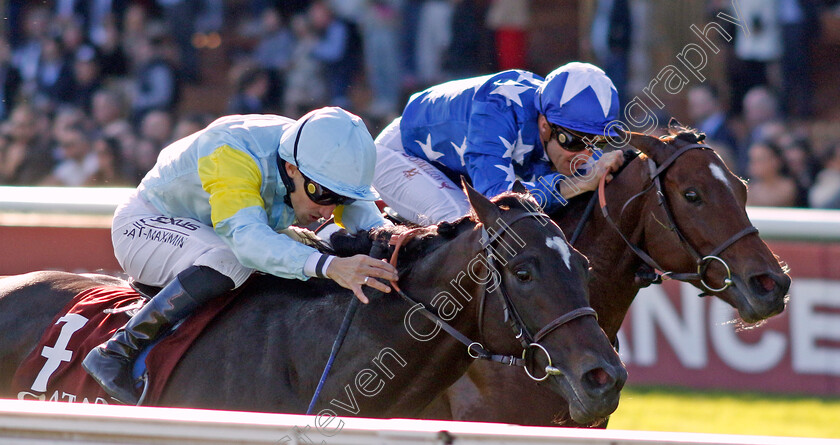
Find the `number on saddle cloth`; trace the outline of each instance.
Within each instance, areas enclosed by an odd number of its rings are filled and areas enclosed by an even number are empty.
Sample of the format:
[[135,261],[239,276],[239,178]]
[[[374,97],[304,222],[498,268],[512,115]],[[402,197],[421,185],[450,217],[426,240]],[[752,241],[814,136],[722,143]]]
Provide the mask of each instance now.
[[[40,340],[37,346],[17,369],[12,381],[12,388],[20,399],[94,403],[115,403],[82,368],[81,363],[88,352],[111,337],[115,331],[125,325],[131,315],[145,303],[145,299],[129,287],[100,286],[86,290],[74,297],[55,318]],[[133,373],[135,377],[145,374],[147,365],[151,377],[145,403],[154,404],[161,394],[168,379],[180,358],[209,323],[236,296],[234,292],[204,306],[184,321],[183,325],[160,339],[144,351],[135,363]]]

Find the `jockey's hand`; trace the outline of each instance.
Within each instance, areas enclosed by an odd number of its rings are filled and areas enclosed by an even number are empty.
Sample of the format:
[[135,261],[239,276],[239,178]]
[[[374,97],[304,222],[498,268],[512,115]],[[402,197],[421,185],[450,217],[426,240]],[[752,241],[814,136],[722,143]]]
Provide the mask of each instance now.
[[327,276],[343,287],[352,290],[358,299],[366,305],[369,301],[361,289],[365,285],[386,293],[391,291],[390,287],[375,278],[380,278],[390,281],[396,281],[398,277],[396,269],[384,260],[378,260],[366,255],[359,254],[354,256],[345,258],[337,257],[331,261],[326,272]]
[[602,177],[606,175],[606,183],[609,183],[613,178],[612,173],[618,170],[622,165],[624,161],[624,155],[620,149],[615,151],[605,152],[596,162],[594,166],[594,173],[588,174],[585,178],[581,177],[582,180],[576,184],[582,191],[592,191],[596,190]]

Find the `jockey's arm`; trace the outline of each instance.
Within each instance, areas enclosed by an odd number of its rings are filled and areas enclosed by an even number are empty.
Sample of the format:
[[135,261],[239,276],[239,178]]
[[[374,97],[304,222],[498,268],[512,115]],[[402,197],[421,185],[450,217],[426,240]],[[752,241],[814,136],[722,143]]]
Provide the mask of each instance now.
[[277,233],[269,225],[264,202],[260,193],[263,177],[255,161],[246,153],[228,146],[221,146],[211,154],[199,160],[199,174],[204,190],[210,194],[211,219],[215,231],[233,251],[237,258],[244,266],[285,278],[294,278],[305,280],[310,277],[304,273],[304,266],[311,255],[318,253],[316,249],[295,241],[286,235]]

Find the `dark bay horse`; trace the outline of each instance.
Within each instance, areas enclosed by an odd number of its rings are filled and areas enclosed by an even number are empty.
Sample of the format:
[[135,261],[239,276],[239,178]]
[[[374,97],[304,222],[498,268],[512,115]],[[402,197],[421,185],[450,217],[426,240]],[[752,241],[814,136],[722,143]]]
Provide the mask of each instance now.
[[[604,190],[607,213],[617,225],[617,231],[597,206],[574,244],[591,262],[593,276],[589,284],[592,307],[598,312],[600,325],[613,342],[633,299],[641,288],[636,273],[641,269],[651,271],[619,233],[657,264],[662,272],[667,271],[733,306],[745,322],[754,323],[782,312],[791,281],[774,255],[754,231],[745,210],[747,188],[708,146],[697,143],[703,140],[694,132],[681,128],[663,139],[633,133],[628,143],[643,153],[628,163]],[[504,367],[478,362],[468,370],[467,374],[427,408],[424,418],[483,421],[548,426],[556,425],[583,426],[569,419],[566,401]],[[572,200],[567,207],[551,216],[565,232],[572,236],[591,197],[591,192]],[[652,175],[657,175],[661,184],[662,201]],[[698,274],[698,259],[702,264],[702,274]],[[703,255],[714,255],[715,259],[703,259]],[[604,422],[590,426],[606,426]]]
[[[462,376],[480,350],[499,355],[521,356],[523,349],[512,328],[535,342],[526,359],[515,359],[565,398],[571,401],[571,417],[582,424],[613,413],[627,374],[590,308],[586,288],[588,263],[582,255],[568,246],[562,231],[522,195],[509,194],[492,201],[467,188],[474,215],[453,224],[424,228],[401,249],[398,266],[402,291],[421,304],[412,306],[395,294],[370,293],[372,303],[359,309],[314,411],[327,415],[352,415],[378,417],[415,417],[430,401]],[[178,364],[158,404],[169,406],[295,413],[305,412],[330,351],[330,347],[353,294],[328,280],[286,280],[263,274],[251,279],[241,293],[200,336]],[[10,382],[17,365],[33,350],[41,335],[60,308],[78,292],[99,284],[116,284],[114,279],[57,272],[37,272],[0,279],[0,396],[11,397]],[[419,315],[419,307],[427,308],[477,344],[468,348],[442,331],[434,335],[436,325]],[[407,228],[399,227],[373,230],[367,237],[387,237]],[[508,256],[501,252],[512,246],[517,249]]]

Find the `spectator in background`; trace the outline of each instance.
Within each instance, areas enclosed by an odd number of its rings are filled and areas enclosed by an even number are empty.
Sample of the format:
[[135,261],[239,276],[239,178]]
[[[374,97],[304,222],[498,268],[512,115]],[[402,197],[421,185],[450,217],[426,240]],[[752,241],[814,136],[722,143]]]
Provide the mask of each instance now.
[[176,122],[173,131],[172,140],[179,140],[187,136],[199,131],[208,125],[214,119],[199,113],[192,113],[181,116]]
[[42,41],[41,52],[35,79],[36,83],[36,91],[33,99],[36,104],[45,106],[49,109],[54,109],[60,104],[71,101],[73,94],[73,68],[66,55],[60,40],[54,37],[47,37]]
[[72,91],[70,102],[77,106],[82,107],[86,113],[92,112],[92,100],[94,93],[100,89],[102,85],[102,81],[100,63],[93,48],[88,46],[85,46],[75,53],[73,64]]
[[163,110],[170,111],[174,110],[178,97],[178,85],[175,71],[169,63],[163,58],[160,46],[161,42],[156,38],[140,38],[134,49],[134,68],[131,72],[134,94],[131,106],[132,119],[135,123],[139,123],[147,113],[153,110]]
[[730,111],[737,115],[741,112],[742,102],[746,105],[745,96],[750,89],[756,86],[768,84],[767,68],[770,63],[778,61],[781,56],[781,30],[778,20],[778,0],[739,0],[729,13],[741,18],[749,32],[739,30],[735,34],[735,56],[729,60],[728,69],[731,102]]
[[423,4],[424,0],[404,0],[402,7],[402,20],[400,30],[400,62],[402,74],[401,86],[404,91],[413,92],[418,88],[417,61],[417,56],[416,45],[420,11]]
[[122,36],[119,29],[116,24],[116,19],[111,19],[106,24],[103,40],[96,45],[97,53],[102,70],[102,75],[107,77],[116,76],[125,76],[129,70],[127,57],[122,45]]
[[43,41],[47,36],[50,19],[49,9],[41,7],[36,7],[25,12],[24,29],[24,37],[19,45],[13,48],[12,57],[12,63],[19,71],[22,77],[23,83],[23,93],[27,96],[33,95],[37,89],[37,77],[41,55],[41,48]]
[[324,66],[313,54],[313,49],[317,43],[315,36],[309,26],[307,15],[300,14],[292,18],[292,28],[296,38],[296,43],[292,58],[292,64],[287,74],[284,98],[284,115],[296,118],[303,114],[305,110],[317,108],[327,102],[327,87],[323,72]]
[[782,42],[781,65],[781,101],[784,112],[789,116],[806,117],[811,115],[811,107],[813,84],[811,77],[811,45],[819,35],[820,29],[819,10],[820,6],[818,0],[779,0],[779,20],[781,28]]
[[73,59],[76,55],[76,53],[84,48],[92,49],[94,48],[86,39],[82,24],[76,18],[69,18],[71,19],[61,21],[60,28],[60,40],[65,52],[70,59]]
[[119,28],[123,15],[131,0],[88,0],[84,1],[60,0],[56,2],[56,16],[66,19],[70,17],[81,19],[88,40],[97,46],[102,45],[107,38],[108,28],[112,22]]
[[157,146],[158,151],[173,141],[172,132],[174,124],[171,113],[161,110],[155,110],[148,113],[142,120],[140,128],[140,137],[148,140]]
[[162,148],[150,139],[140,137],[135,142],[133,146],[133,155],[130,159],[131,166],[133,170],[132,182],[139,184],[146,174],[155,164]]
[[809,192],[809,205],[814,208],[840,209],[840,143],[835,143],[828,148],[825,159],[823,163],[824,167],[818,174],[814,183]]
[[[526,59],[528,47],[527,30],[530,23],[528,0],[492,0],[486,16],[487,26],[493,31],[497,64],[497,69],[501,71],[512,69],[526,69]],[[608,71],[607,76],[612,77]]]
[[269,78],[269,88],[266,99],[269,103],[278,104],[283,103],[284,88],[286,73],[290,66],[295,44],[293,35],[290,29],[284,26],[282,16],[276,8],[268,7],[261,14],[259,40],[253,52],[253,60],[263,69],[267,71]]
[[740,143],[742,147],[749,147],[754,143],[767,138],[763,133],[767,131],[764,127],[769,123],[780,120],[780,112],[778,100],[776,94],[769,88],[763,85],[759,85],[750,89],[743,98],[743,121],[746,133]]
[[74,126],[64,131],[59,142],[61,150],[62,159],[46,179],[40,185],[59,186],[83,186],[88,180],[98,170],[98,158],[91,148],[91,142],[84,128],[80,126]]
[[796,204],[799,192],[796,182],[792,177],[779,147],[772,142],[755,142],[749,149],[749,164],[748,173],[750,179],[747,198],[747,205],[756,206],[790,207]]
[[349,104],[348,90],[353,76],[352,68],[352,59],[347,52],[350,45],[350,36],[348,26],[342,21],[336,18],[326,1],[317,0],[312,3],[308,12],[309,24],[316,37],[316,43],[311,50],[311,55],[324,64],[329,87],[330,101],[332,105],[347,108]]
[[41,117],[35,108],[28,104],[22,103],[13,109],[9,121],[4,124],[3,136],[7,140],[0,155],[0,182],[9,185],[35,185],[41,182],[50,172],[53,166],[53,159],[50,148],[48,134],[39,130]]
[[195,25],[203,2],[196,0],[157,0],[157,4],[162,8],[168,30],[167,34],[173,37],[177,47],[178,72],[181,79],[188,82],[197,82],[199,78],[199,62],[197,50],[193,44],[192,39],[195,32]]
[[136,185],[129,179],[124,177],[123,157],[119,141],[114,138],[100,136],[92,141],[92,149],[97,159],[97,170],[86,180],[84,185],[92,186],[123,187]]
[[140,41],[148,38],[149,18],[148,6],[142,3],[132,3],[125,10],[123,21],[123,25],[120,35],[120,49],[122,53],[128,55],[132,54],[132,50]]
[[612,80],[619,93],[619,102],[623,108],[628,102],[629,58],[629,52],[631,44],[631,33],[632,27],[629,0],[598,0],[591,28],[591,43],[593,52],[598,64]]
[[[492,42],[492,33],[485,27],[486,8],[482,6],[480,1],[474,0],[455,0],[451,23],[451,36],[450,43],[445,55],[443,65],[446,77],[455,78],[472,77],[493,71],[496,66],[492,43],[488,46],[487,42]],[[520,48],[519,51],[524,53],[527,48]]]
[[808,207],[808,191],[814,183],[814,180],[819,169],[819,164],[812,152],[810,144],[806,138],[802,137],[791,137],[788,132],[783,138],[777,139],[783,150],[783,155],[786,163],[793,177],[796,181],[800,192],[797,198],[797,207]]
[[426,86],[445,81],[443,68],[444,56],[451,42],[453,5],[449,0],[425,0],[420,7],[415,48],[416,52],[415,67],[420,85]]
[[396,116],[398,104],[400,99],[399,28],[401,21],[400,0],[367,0],[364,6],[361,25],[364,47],[364,55],[366,72],[368,84],[372,94],[372,99],[366,113],[376,119],[392,119]]
[[687,95],[688,114],[691,120],[691,125],[702,132],[706,134],[707,140],[714,140],[720,144],[714,146],[718,150],[722,144],[732,155],[736,163],[727,166],[737,174],[743,175],[745,171],[747,158],[746,153],[739,153],[737,141],[727,122],[726,114],[721,106],[716,88],[706,84],[699,84],[689,89]]
[[270,78],[268,72],[263,69],[255,67],[248,67],[240,74],[236,80],[236,93],[230,101],[227,108],[227,114],[262,114],[265,110],[265,106],[270,89]]
[[91,108],[92,106],[92,116],[94,124],[101,133],[107,136],[115,137],[122,132],[131,130],[130,124],[126,118],[127,112],[127,106],[123,96],[117,89],[100,89],[93,94]]
[[6,39],[0,37],[0,121],[5,121],[9,116],[11,111],[15,105],[17,100],[22,81],[21,76],[18,70],[11,62],[11,48]]
[[[51,132],[52,138],[52,142],[60,144],[65,139],[65,135],[76,128],[80,128],[87,132],[91,130],[90,122],[85,113],[81,108],[69,105],[65,105],[56,110],[55,116],[52,122]],[[54,151],[59,154],[60,159],[60,147],[56,147]]]

